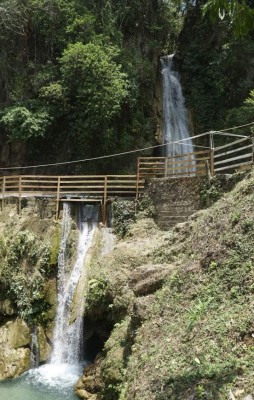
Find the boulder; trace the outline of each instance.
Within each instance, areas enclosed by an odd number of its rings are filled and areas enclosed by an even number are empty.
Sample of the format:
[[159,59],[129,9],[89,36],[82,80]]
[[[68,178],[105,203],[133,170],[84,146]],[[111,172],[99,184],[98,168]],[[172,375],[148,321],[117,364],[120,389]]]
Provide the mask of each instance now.
[[0,329],[0,380],[17,377],[22,373],[29,369],[30,365],[30,352],[29,348],[30,342],[30,329],[24,321],[20,319],[16,319],[15,321],[10,321],[4,325]]
[[129,285],[131,289],[132,289],[136,296],[142,296],[150,294],[161,288],[162,285],[165,278],[172,272],[173,266],[168,264],[157,264],[153,265],[147,265],[141,266],[137,268],[130,274],[129,279]]
[[39,326],[38,329],[38,338],[39,346],[40,362],[44,362],[48,360],[51,354],[52,349],[51,348],[51,347],[47,341],[46,334],[45,334],[43,329],[42,326]]

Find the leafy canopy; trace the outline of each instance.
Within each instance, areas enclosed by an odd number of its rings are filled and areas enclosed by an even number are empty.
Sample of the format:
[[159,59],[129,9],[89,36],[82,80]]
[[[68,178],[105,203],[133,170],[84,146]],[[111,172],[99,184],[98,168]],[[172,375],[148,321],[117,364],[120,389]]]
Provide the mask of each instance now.
[[47,112],[44,110],[33,112],[29,110],[25,107],[20,106],[16,106],[8,109],[5,115],[2,117],[1,122],[5,129],[8,133],[10,139],[23,139],[25,140],[31,137],[43,136],[50,122],[50,118]]
[[203,7],[203,13],[208,14],[211,20],[215,22],[218,18],[222,20],[229,18],[229,22],[232,27],[233,31],[236,36],[242,36],[247,34],[253,29],[254,23],[254,10],[251,6],[251,3],[245,0],[240,1],[236,0],[208,0]]
[[79,119],[81,119],[83,126],[92,127],[97,127],[102,124],[106,124],[120,112],[122,103],[126,98],[128,94],[128,83],[126,74],[121,71],[121,66],[117,64],[114,60],[117,54],[117,50],[114,46],[105,47],[99,43],[93,43],[83,44],[79,42],[74,44],[70,44],[64,52],[60,60],[63,85],[70,103],[74,105]]

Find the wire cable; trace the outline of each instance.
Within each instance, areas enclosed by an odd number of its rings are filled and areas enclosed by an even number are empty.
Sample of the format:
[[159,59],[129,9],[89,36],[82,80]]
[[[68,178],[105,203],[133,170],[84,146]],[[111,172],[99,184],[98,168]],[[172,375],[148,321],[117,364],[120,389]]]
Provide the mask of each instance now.
[[[117,153],[95,157],[63,162],[43,164],[26,166],[4,167],[0,167],[0,171],[15,170],[36,169],[34,168],[51,167],[56,166],[71,165],[90,161],[94,161],[111,158],[117,157],[125,155],[132,154],[145,151],[172,145],[176,144],[180,144],[191,145],[183,142],[205,136],[209,134],[218,134],[229,136],[248,138],[250,136],[246,136],[229,133],[226,133],[227,131],[241,128],[249,126],[254,125],[254,122],[252,122],[247,124],[218,131],[209,131],[187,138],[176,141],[171,142],[153,146],[137,149],[119,153]],[[199,148],[210,149],[208,147],[197,145],[194,146]]]

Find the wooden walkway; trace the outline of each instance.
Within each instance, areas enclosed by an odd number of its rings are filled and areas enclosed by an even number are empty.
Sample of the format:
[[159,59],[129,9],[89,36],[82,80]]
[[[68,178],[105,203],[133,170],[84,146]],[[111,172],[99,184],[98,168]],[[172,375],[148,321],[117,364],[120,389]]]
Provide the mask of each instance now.
[[116,197],[138,197],[143,191],[146,179],[167,177],[171,178],[213,175],[221,173],[230,173],[251,167],[254,163],[254,143],[253,138],[248,137],[238,139],[216,148],[212,147],[210,149],[169,157],[140,157],[137,161],[137,173],[134,175],[88,175],[66,176],[36,175],[10,175],[0,177],[0,197],[3,208],[7,198],[14,197],[18,199],[18,210],[21,211],[21,206],[22,198],[36,197],[51,198],[56,202],[56,218],[58,218],[61,202],[65,201],[74,202],[99,202],[102,206],[102,218],[104,223],[106,220],[106,210],[107,202]]

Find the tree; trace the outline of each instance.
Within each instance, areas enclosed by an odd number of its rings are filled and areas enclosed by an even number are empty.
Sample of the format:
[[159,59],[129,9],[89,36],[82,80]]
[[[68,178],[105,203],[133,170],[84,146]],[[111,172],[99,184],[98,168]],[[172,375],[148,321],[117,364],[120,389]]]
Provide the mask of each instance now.
[[121,66],[117,64],[114,60],[117,55],[117,48],[110,46],[104,47],[102,43],[93,43],[83,44],[80,42],[74,44],[70,44],[64,52],[60,60],[62,77],[62,84],[70,106],[73,131],[85,140],[86,144],[92,141],[96,135],[97,141],[97,149],[110,134],[110,125],[114,119],[119,115],[123,101],[125,100],[128,94],[128,83],[126,75],[121,70]]
[[233,31],[236,36],[242,36],[247,34],[253,29],[254,23],[254,10],[251,5],[251,3],[244,0],[241,1],[237,0],[208,0],[203,7],[203,13],[208,14],[211,20],[214,21],[219,18],[219,19],[224,20],[225,18],[229,18],[229,22],[232,27]]
[[10,139],[19,139],[26,140],[33,137],[43,136],[50,122],[50,118],[46,110],[42,110],[34,112],[30,111],[25,107],[20,106],[16,106],[7,110],[4,116],[2,117],[1,122]]

